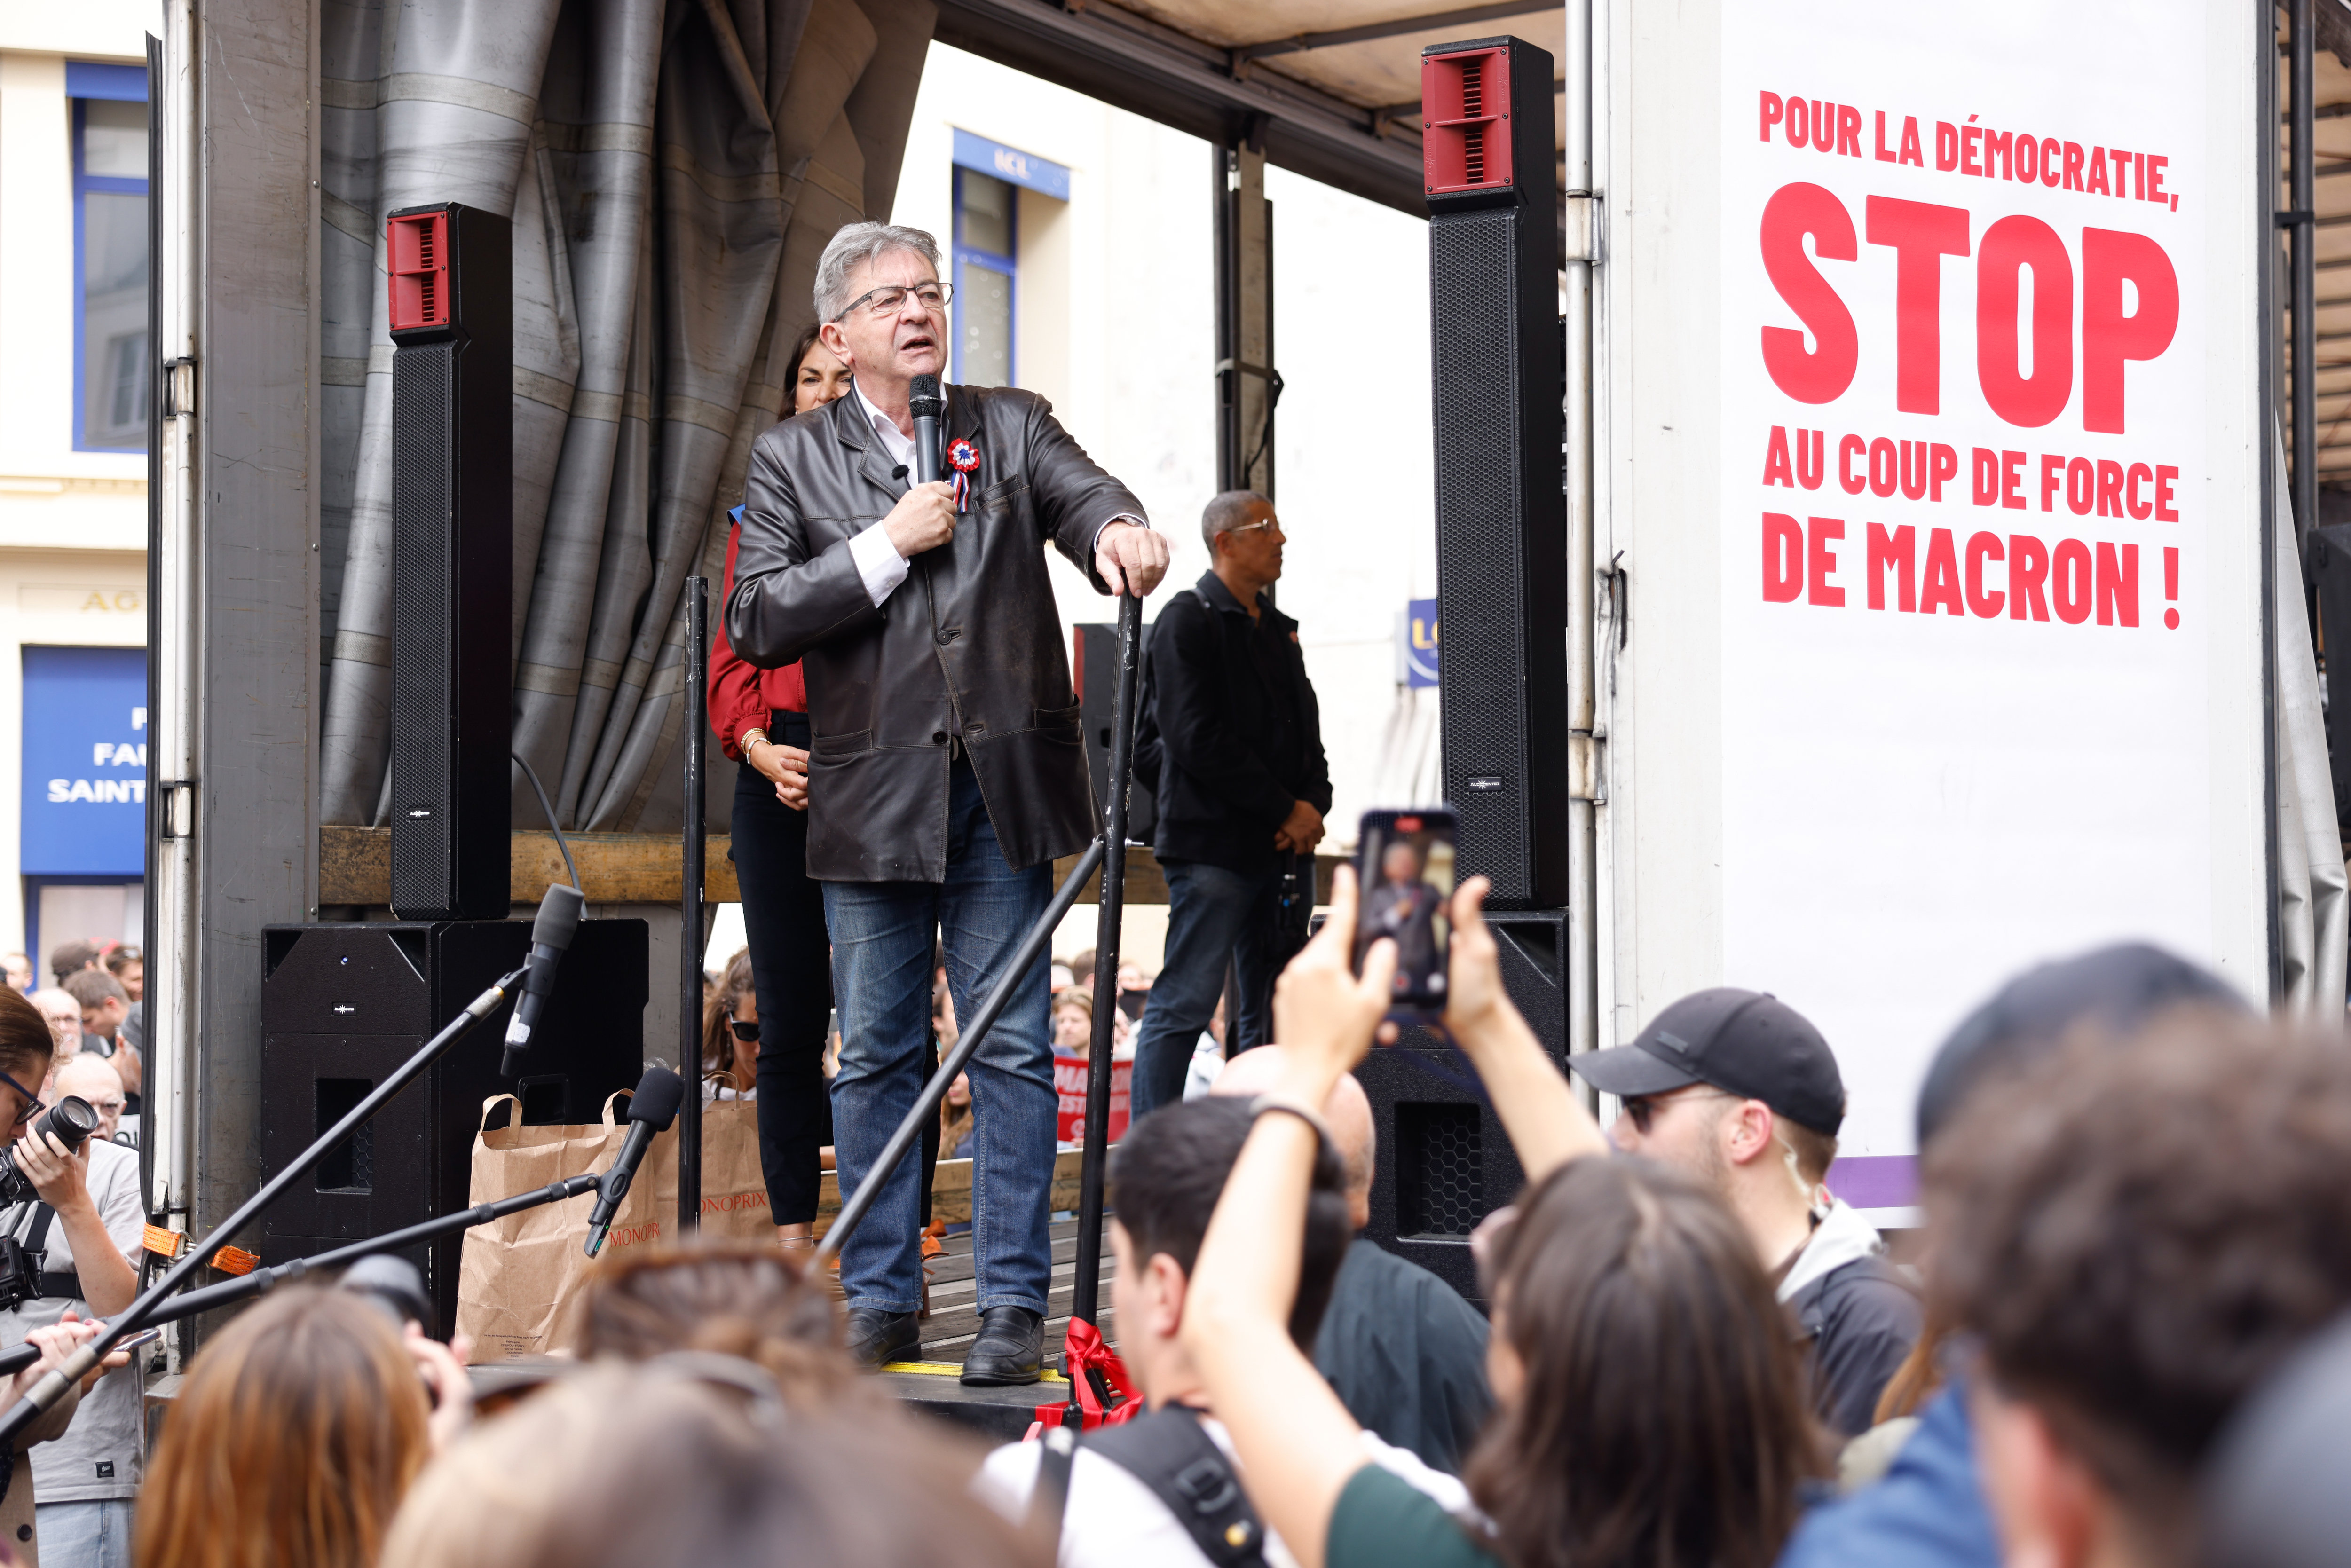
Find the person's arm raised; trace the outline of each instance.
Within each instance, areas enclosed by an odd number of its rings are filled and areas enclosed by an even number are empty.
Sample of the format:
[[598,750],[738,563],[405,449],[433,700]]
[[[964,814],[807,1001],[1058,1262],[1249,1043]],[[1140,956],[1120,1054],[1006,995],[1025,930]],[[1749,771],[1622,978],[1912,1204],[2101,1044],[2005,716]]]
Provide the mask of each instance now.
[[[1263,1518],[1303,1568],[1322,1568],[1332,1513],[1349,1479],[1366,1461],[1357,1423],[1290,1335],[1287,1323],[1298,1288],[1307,1206],[1321,1133],[1301,1115],[1270,1110],[1259,1117],[1226,1183],[1189,1279],[1181,1333],[1183,1344],[1207,1384],[1211,1408],[1233,1437],[1246,1490]],[[1267,1100],[1318,1113],[1338,1079],[1364,1055],[1386,1008],[1395,969],[1395,944],[1384,939],[1374,946],[1360,980],[1350,971],[1356,895],[1352,872],[1342,867],[1325,926],[1282,974],[1274,997],[1275,1038],[1285,1047],[1286,1071]]]
[[1497,944],[1481,911],[1489,883],[1483,876],[1472,878],[1455,891],[1449,910],[1452,925],[1446,1028],[1474,1064],[1531,1187],[1556,1168],[1576,1158],[1609,1152],[1605,1136],[1509,998],[1500,976]]

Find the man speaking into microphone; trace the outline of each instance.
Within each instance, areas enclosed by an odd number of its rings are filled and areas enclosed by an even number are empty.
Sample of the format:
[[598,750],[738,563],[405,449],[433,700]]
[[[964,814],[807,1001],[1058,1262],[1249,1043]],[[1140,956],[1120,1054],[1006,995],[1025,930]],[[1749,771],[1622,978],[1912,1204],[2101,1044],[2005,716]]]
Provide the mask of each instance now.
[[[1130,491],[1091,461],[1034,393],[1009,388],[946,387],[941,455],[917,454],[914,381],[945,372],[949,296],[929,234],[869,222],[843,227],[820,258],[813,296],[824,345],[853,371],[849,395],[775,426],[752,449],[727,632],[739,655],[761,668],[802,661],[811,719],[807,870],[823,887],[843,1046],[831,1095],[841,1190],[853,1191],[919,1093],[929,1043],[933,941],[941,936],[957,1016],[970,1018],[1050,898],[1052,859],[1081,850],[1097,830],[1081,729],[1042,549],[1055,546],[1102,592],[1148,594],[1164,577],[1170,553]],[[977,1133],[973,1192],[978,1333],[963,1366],[966,1384],[1023,1385],[1039,1379],[1050,1265],[1049,1227],[1057,1103],[1050,1074],[1048,971],[1042,960],[1025,977],[968,1069]],[[917,1170],[904,1161],[841,1256],[851,1353],[869,1365],[914,1354],[922,1293]],[[943,455],[943,479],[919,482]]]

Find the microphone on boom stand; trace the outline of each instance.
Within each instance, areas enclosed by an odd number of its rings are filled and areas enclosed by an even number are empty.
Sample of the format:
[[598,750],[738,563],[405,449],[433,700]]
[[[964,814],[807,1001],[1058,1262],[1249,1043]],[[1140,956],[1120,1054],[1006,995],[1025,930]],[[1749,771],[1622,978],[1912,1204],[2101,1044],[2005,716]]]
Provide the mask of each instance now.
[[505,1049],[500,1069],[501,1077],[514,1078],[520,1072],[534,1028],[552,988],[555,973],[578,929],[584,907],[584,895],[574,887],[556,883],[549,887],[536,917],[522,994],[517,1001],[505,1037]]
[[632,1094],[628,1116],[630,1129],[618,1159],[598,1186],[599,1196],[591,1210],[585,1250],[590,1259],[598,1255],[609,1234],[610,1228],[656,1134],[668,1129],[683,1103],[687,1089],[683,1080],[666,1068],[656,1065],[647,1069]]
[[942,440],[942,424],[945,410],[945,402],[938,376],[926,374],[913,377],[910,385],[910,411],[914,425],[916,483],[929,483],[946,478],[946,471]]

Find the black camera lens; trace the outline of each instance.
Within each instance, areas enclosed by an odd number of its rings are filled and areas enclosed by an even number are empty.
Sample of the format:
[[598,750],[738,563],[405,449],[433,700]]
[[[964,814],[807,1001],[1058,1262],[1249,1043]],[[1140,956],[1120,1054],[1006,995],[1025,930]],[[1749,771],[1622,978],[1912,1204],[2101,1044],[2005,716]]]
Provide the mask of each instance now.
[[95,1108],[87,1101],[78,1096],[67,1095],[35,1122],[32,1131],[37,1134],[52,1134],[70,1151],[78,1148],[99,1124],[100,1119]]

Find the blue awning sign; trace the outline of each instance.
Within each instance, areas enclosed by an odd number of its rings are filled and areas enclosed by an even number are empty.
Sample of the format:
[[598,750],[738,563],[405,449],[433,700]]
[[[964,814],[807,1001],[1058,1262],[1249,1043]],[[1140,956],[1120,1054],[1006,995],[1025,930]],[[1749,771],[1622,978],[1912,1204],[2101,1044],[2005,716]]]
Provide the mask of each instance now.
[[24,657],[20,869],[25,875],[141,877],[144,871],[148,720],[146,652],[141,648],[26,646]]
[[977,135],[958,128],[954,131],[952,162],[958,166],[983,172],[1061,201],[1070,200],[1071,171],[1067,166]]

